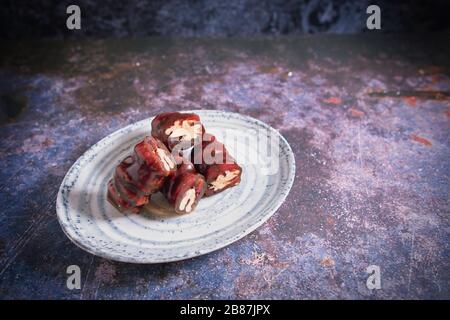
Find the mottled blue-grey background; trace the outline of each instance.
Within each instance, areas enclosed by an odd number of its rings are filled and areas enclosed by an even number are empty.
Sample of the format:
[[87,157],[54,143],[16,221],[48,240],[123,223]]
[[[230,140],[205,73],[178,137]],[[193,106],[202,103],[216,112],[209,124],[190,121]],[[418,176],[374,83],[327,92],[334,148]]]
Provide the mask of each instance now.
[[[395,1],[383,0],[254,0],[205,0],[201,1],[165,0],[130,0],[126,1],[106,0],[101,1],[89,0],[49,0],[45,1],[3,0],[1,4],[0,17],[0,38],[14,39],[18,38],[111,37],[160,35],[183,36],[227,36],[268,34],[272,35],[312,33],[355,33],[366,32],[367,6],[371,4],[379,4],[382,14],[382,32],[425,32],[450,30],[448,15],[450,11],[450,2],[445,0],[423,1],[399,0]],[[82,29],[75,32],[68,31],[64,25],[67,17],[66,9],[69,4],[78,4],[82,12]]]
[[[447,1],[378,1],[382,10],[382,32],[365,30],[365,1],[185,1],[73,1],[82,7],[82,31],[68,32],[65,27],[67,1],[5,1],[1,2],[0,21],[0,77],[0,299],[338,299],[450,299],[450,40]],[[58,189],[68,169],[87,149],[103,137],[127,125],[162,112],[194,109],[218,109],[253,116],[278,129],[292,147],[296,161],[296,175],[292,190],[281,207],[264,225],[239,241],[207,255],[174,263],[147,265],[119,263],[96,257],[78,248],[64,234],[56,218],[55,205]],[[81,290],[68,290],[66,268],[75,263],[82,271]],[[381,267],[381,290],[368,290],[366,267],[373,264]]]

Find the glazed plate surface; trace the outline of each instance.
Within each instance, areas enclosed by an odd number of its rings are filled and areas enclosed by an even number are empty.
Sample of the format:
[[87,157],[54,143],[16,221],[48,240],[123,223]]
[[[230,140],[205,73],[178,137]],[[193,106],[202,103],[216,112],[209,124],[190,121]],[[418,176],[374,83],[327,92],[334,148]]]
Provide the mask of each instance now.
[[208,132],[217,136],[224,144],[243,169],[242,178],[239,185],[214,196],[202,199],[194,212],[186,215],[176,215],[160,192],[153,195],[150,202],[140,214],[122,213],[115,209],[106,199],[107,183],[112,176],[116,165],[124,158],[132,152],[134,145],[146,135],[150,134],[152,118],[143,120],[116,131],[95,144],[80,157],[67,173],[59,189],[56,206],[58,219],[66,235],[77,245],[88,252],[108,259],[133,263],[155,263],[175,261],[202,255],[224,247],[238,240],[251,232],[264,223],[282,204],[292,186],[295,174],[295,162],[293,153],[288,143],[277,131],[261,121],[239,114],[213,110],[192,110],[199,115]]

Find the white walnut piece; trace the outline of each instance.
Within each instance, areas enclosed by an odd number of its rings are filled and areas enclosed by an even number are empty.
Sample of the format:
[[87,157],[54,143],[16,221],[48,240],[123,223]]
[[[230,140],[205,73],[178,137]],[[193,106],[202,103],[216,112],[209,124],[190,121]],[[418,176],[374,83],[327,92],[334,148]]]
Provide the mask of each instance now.
[[180,201],[179,208],[180,211],[185,211],[188,213],[192,211],[192,207],[195,202],[195,190],[196,189],[192,188],[190,189],[184,193],[183,199]]
[[201,124],[191,120],[187,120],[179,121],[181,120],[176,120],[173,125],[169,128],[165,130],[165,134],[170,138],[179,138],[180,141],[188,141],[192,140],[196,138],[202,134],[202,128]]
[[171,169],[175,167],[175,163],[171,160],[166,151],[158,147],[156,151],[159,157],[162,161],[164,168],[169,171]]
[[216,178],[217,179],[209,184],[209,188],[215,191],[220,190],[227,186],[228,186],[229,182],[235,178],[239,173],[239,170],[227,171],[229,170],[225,171],[225,175],[220,175]]

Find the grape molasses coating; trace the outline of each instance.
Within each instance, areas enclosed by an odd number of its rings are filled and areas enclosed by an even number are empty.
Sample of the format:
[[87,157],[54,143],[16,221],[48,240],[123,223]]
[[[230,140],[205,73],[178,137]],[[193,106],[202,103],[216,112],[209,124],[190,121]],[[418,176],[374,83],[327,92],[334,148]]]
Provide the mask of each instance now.
[[179,214],[191,213],[196,207],[198,203],[203,196],[206,189],[206,183],[204,177],[196,172],[193,164],[186,160],[186,161],[180,164],[176,173],[167,180],[162,190],[163,193],[166,197],[169,203],[173,205],[175,210]]
[[153,137],[147,136],[135,146],[133,155],[127,157],[116,167],[113,179],[108,183],[108,200],[121,211],[129,210],[133,212],[139,212],[139,209],[149,201],[150,195],[160,190],[167,178],[176,173],[176,163],[171,154],[162,142]]
[[180,150],[184,150],[201,143],[201,138],[204,132],[204,128],[198,115],[191,113],[185,113],[171,112],[169,113],[162,113],[155,117],[152,122],[152,136],[160,140],[172,151],[177,148]]

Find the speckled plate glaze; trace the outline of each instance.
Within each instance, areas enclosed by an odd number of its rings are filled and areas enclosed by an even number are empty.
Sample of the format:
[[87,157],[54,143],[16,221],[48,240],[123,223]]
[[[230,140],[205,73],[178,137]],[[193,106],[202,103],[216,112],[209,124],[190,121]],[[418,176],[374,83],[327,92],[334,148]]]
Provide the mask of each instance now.
[[[175,261],[202,255],[226,246],[250,233],[265,222],[279,207],[286,197],[292,185],[295,174],[295,162],[293,153],[288,143],[277,131],[261,121],[239,114],[213,110],[192,110],[199,115],[208,132],[219,136],[223,132],[234,133],[248,139],[227,141],[230,135],[221,138],[231,154],[237,158],[238,162],[243,168],[242,181],[239,185],[214,196],[202,199],[194,212],[186,215],[176,215],[160,193],[153,196],[151,202],[141,214],[123,214],[116,210],[106,199],[106,186],[113,173],[115,166],[127,155],[131,153],[134,145],[150,132],[152,118],[141,121],[114,132],[94,145],[79,158],[67,173],[59,189],[56,206],[58,219],[65,233],[77,245],[88,252],[108,259],[133,263],[155,263]],[[279,152],[261,153],[251,141],[255,134],[255,129],[275,139]],[[262,168],[269,163],[279,163],[277,172],[264,173]],[[247,158],[258,154],[256,163]],[[247,148],[241,148],[238,144],[245,140]]]

